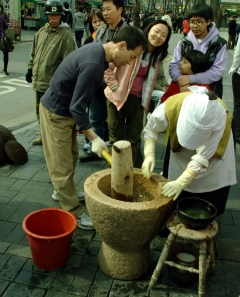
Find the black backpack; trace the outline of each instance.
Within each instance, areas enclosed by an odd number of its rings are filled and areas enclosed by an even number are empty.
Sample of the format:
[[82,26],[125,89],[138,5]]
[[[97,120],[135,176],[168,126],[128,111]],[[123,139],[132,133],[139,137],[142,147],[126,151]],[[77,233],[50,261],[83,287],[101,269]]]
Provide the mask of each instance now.
[[[222,48],[223,46],[227,44],[227,41],[223,38],[218,35],[211,41],[208,47],[206,54],[208,62],[208,67],[206,68],[210,69],[213,64],[218,53]],[[215,92],[218,97],[222,99],[223,89],[222,78],[219,80],[210,84],[210,89]],[[188,36],[182,38],[181,43],[181,48],[182,56],[188,51],[193,49],[193,45]]]

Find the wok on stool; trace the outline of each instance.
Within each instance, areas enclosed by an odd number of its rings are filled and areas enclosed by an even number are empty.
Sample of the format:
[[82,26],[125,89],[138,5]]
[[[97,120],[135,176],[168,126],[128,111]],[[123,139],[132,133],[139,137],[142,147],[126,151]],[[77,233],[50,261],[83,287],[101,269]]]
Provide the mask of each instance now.
[[[200,230],[194,230],[187,227],[183,224],[175,212],[173,212],[167,220],[167,226],[170,232],[159,259],[156,267],[153,273],[149,286],[149,290],[151,290],[155,284],[159,276],[164,263],[170,266],[173,266],[183,270],[187,270],[193,273],[199,273],[198,297],[204,297],[206,292],[205,284],[206,274],[209,267],[212,275],[215,273],[215,262],[213,250],[213,243],[212,239],[217,234],[218,228],[216,221],[214,221],[205,228]],[[198,269],[186,267],[182,265],[166,260],[173,247],[176,240],[182,240],[191,241],[199,244],[199,267]]]

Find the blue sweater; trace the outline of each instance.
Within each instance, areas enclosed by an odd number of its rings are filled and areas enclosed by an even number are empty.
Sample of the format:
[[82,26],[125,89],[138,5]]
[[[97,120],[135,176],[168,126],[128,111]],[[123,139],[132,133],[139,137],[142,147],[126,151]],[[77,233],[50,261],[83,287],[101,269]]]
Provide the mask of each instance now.
[[101,83],[103,79],[104,71],[108,68],[108,64],[105,58],[105,52],[102,44],[94,42],[83,46],[68,55],[59,66],[52,78],[50,82],[50,86],[41,99],[41,102],[44,107],[56,114],[67,117],[72,117],[81,130],[85,130],[91,128],[91,126],[86,109],[88,107],[90,99]]

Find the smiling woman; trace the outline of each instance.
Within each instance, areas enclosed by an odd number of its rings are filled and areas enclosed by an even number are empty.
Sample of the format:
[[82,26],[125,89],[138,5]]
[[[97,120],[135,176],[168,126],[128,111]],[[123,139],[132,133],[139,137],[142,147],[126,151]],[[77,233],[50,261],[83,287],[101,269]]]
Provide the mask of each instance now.
[[[110,145],[117,141],[125,139],[125,137],[130,141],[132,148],[133,166],[140,169],[143,161],[142,153],[140,149],[141,141],[141,134],[143,127],[143,119],[144,111],[147,111],[157,76],[162,62],[167,55],[168,44],[171,34],[171,29],[167,22],[160,20],[156,20],[149,24],[144,33],[147,38],[148,46],[140,57],[127,64],[129,65],[124,64],[116,69],[116,64],[111,66],[105,73],[104,77],[108,86],[104,91],[107,98],[109,135]],[[126,126],[126,136],[125,135],[125,124]],[[134,58],[135,53],[131,53]]]

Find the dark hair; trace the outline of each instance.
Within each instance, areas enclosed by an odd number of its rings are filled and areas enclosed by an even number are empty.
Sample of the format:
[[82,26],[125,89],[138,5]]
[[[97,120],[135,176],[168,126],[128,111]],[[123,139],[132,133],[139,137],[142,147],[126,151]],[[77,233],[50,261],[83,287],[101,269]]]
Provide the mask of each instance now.
[[207,96],[208,94],[209,100],[216,100],[218,97],[215,93],[214,91],[208,91]]
[[146,37],[142,31],[137,28],[130,26],[126,26],[117,33],[112,39],[113,43],[117,43],[123,41],[125,41],[127,45],[127,50],[134,50],[136,47],[141,46],[142,46],[144,51],[147,46],[147,41]]
[[67,9],[69,9],[69,3],[67,2],[63,2],[64,7]]
[[89,19],[89,30],[91,34],[93,34],[95,30],[94,29],[92,23],[92,19],[95,17],[97,17],[106,23],[106,22],[103,16],[102,11],[98,10],[97,11],[93,11],[90,16]]
[[3,12],[4,10],[3,6],[4,5],[0,4],[1,11]]
[[173,13],[172,10],[169,10],[165,13],[168,14]]
[[81,5],[78,10],[79,12],[83,12],[84,9]]
[[191,65],[192,70],[194,74],[197,73],[205,72],[208,69],[207,64],[207,56],[203,53],[201,51],[195,50],[190,50],[186,52],[185,53],[183,56]]
[[112,2],[116,7],[118,10],[121,6],[123,9],[124,5],[124,0],[102,0],[103,4],[105,2]]
[[188,15],[188,19],[192,18],[193,17],[201,17],[205,19],[206,21],[211,20],[212,22],[213,18],[213,11],[212,7],[206,4],[200,3],[195,5],[191,8],[191,9]]
[[[144,34],[147,36],[152,27],[158,24],[162,24],[167,26],[168,30],[168,35],[164,43],[160,47],[156,47],[153,51],[150,56],[150,58],[152,62],[153,67],[155,67],[157,62],[161,61],[165,60],[164,59],[168,54],[169,38],[170,40],[172,30],[171,28],[166,21],[162,20],[155,20],[148,25],[144,31]],[[147,52],[147,48],[144,52],[143,57],[146,56]]]

